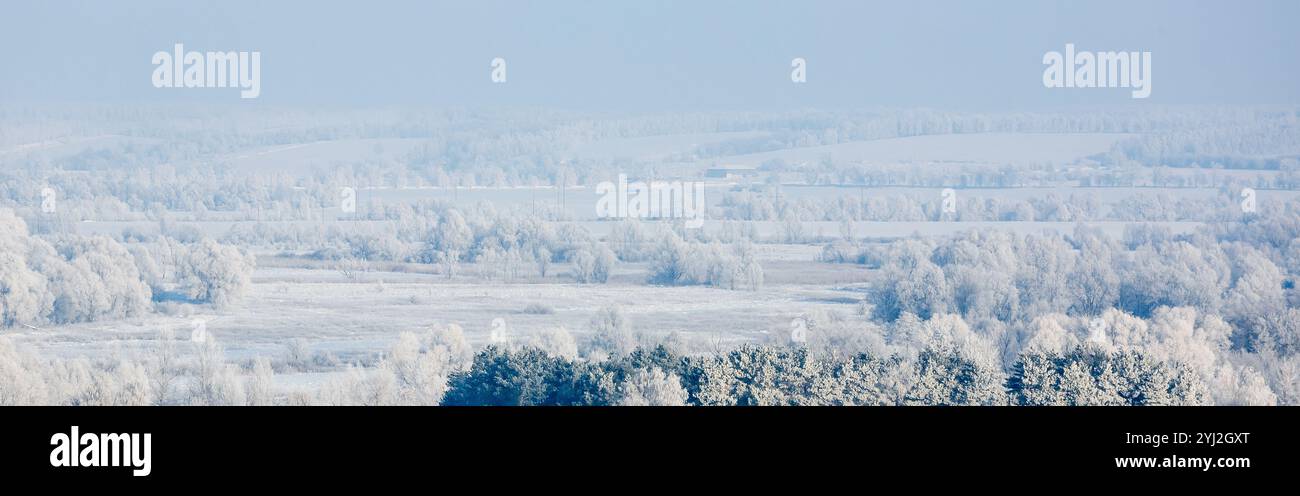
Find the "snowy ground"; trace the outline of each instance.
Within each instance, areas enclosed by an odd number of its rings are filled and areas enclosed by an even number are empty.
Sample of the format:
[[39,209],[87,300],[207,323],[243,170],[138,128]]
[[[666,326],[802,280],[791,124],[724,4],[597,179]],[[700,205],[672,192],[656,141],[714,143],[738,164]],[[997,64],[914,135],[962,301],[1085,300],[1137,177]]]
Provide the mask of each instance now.
[[770,160],[781,159],[788,163],[815,162],[827,156],[839,161],[883,163],[898,162],[942,162],[968,164],[1004,165],[1011,162],[1020,163],[1045,162],[1067,163],[1091,155],[1107,151],[1116,142],[1133,135],[1099,133],[1091,134],[986,133],[931,135],[844,143],[731,156],[705,161],[710,162],[756,166]]
[[[277,267],[261,267],[254,273],[252,290],[240,306],[217,313],[202,308],[197,314],[151,315],[141,318],[34,329],[9,329],[5,332],[45,355],[102,358],[146,354],[155,346],[160,329],[171,329],[182,342],[189,337],[196,319],[225,347],[228,360],[239,363],[257,356],[285,359],[289,343],[297,337],[306,340],[312,353],[336,356],[339,363],[369,363],[389,349],[402,331],[423,331],[434,325],[458,324],[474,347],[487,345],[493,320],[503,319],[512,341],[525,342],[531,334],[550,327],[565,327],[581,343],[590,333],[592,316],[603,306],[618,306],[647,342],[655,342],[676,331],[692,345],[705,348],[766,340],[773,333],[787,333],[792,320],[805,312],[821,310],[852,314],[872,272],[862,267],[824,264],[813,261],[817,246],[759,245],[759,252],[769,283],[757,292],[727,290],[700,286],[666,287],[646,285],[644,264],[622,264],[607,284],[575,284],[565,274],[570,268],[558,264],[550,277],[488,282],[477,278],[473,265],[462,266],[462,275],[449,280],[440,275],[374,271],[359,273],[350,278],[335,270]],[[307,388],[331,376],[332,371],[293,372],[277,375],[276,382],[291,388]],[[535,314],[524,310],[535,303],[551,313]]]

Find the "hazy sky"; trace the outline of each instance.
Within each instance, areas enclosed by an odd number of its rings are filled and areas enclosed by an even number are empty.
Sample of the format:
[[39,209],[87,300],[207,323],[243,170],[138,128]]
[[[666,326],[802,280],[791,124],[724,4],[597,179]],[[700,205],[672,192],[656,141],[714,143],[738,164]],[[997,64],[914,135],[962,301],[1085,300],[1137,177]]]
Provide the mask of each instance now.
[[[0,102],[225,102],[242,105],[306,104],[539,105],[591,110],[645,110],[855,108],[883,105],[973,109],[1024,109],[1079,103],[1142,105],[1165,103],[1300,103],[1299,2],[1293,1],[889,1],[524,1],[394,2],[247,1],[6,2],[0,9]],[[1148,100],[1132,100],[1124,89],[1051,90],[1042,86],[1043,53],[1062,50],[1068,41],[1085,50],[1152,51],[1153,91]],[[253,50],[262,52],[261,98],[240,101],[236,90],[153,88],[151,56],[178,43],[199,51]],[[790,83],[790,60],[796,56],[808,60],[808,83]],[[508,62],[508,83],[491,84],[489,63],[496,56]]]

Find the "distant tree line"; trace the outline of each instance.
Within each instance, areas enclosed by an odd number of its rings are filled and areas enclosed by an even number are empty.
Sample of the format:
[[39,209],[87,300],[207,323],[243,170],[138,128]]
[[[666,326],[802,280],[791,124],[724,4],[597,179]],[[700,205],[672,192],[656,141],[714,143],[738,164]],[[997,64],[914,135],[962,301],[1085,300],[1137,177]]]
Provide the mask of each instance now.
[[[849,188],[829,199],[807,198],[792,199],[775,188],[756,188],[727,193],[719,207],[720,218],[741,221],[846,221],[901,222],[951,221],[964,222],[1084,222],[1099,221],[1156,222],[1188,221],[1211,222],[1237,219],[1240,215],[1240,189],[1222,190],[1206,195],[1179,195],[1168,192],[1131,194],[1112,201],[1098,199],[1101,194],[1080,188],[1067,195],[1048,193],[1041,197],[1022,199],[1005,197],[1005,191],[958,190],[954,212],[943,212],[941,190],[935,189],[931,194],[873,192],[857,194]],[[1265,208],[1282,208],[1285,201],[1261,201]]]

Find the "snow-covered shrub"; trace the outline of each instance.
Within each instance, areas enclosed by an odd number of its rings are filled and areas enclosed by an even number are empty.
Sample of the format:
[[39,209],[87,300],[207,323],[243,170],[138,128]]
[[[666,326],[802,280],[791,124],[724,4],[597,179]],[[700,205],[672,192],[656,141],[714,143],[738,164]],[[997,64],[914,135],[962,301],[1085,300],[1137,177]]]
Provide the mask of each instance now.
[[648,370],[637,370],[627,380],[620,384],[619,406],[681,406],[686,405],[688,394],[677,377],[658,368]]
[[563,327],[548,327],[531,336],[528,342],[528,346],[532,346],[552,355],[570,360],[577,360],[579,353],[577,343],[571,334]]

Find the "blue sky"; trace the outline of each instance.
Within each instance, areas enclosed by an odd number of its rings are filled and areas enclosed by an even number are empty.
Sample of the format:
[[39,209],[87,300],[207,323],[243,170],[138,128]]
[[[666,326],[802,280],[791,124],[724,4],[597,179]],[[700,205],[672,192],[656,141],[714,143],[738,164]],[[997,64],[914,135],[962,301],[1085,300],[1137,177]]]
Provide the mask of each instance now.
[[[1299,1],[887,1],[526,1],[396,2],[372,0],[363,2],[247,1],[7,2],[0,17],[0,102],[226,102],[245,105],[532,105],[600,111],[751,110],[893,106],[1002,110],[1078,104],[1148,105],[1166,103],[1300,103]],[[233,91],[156,89],[150,83],[152,54],[179,42],[194,50],[254,50],[262,52],[262,97],[242,102]],[[1124,89],[1050,90],[1041,85],[1042,55],[1071,41],[1082,50],[1152,51],[1155,90],[1149,100],[1132,100]],[[499,55],[509,63],[509,83],[490,84],[490,61]],[[789,63],[794,56],[808,59],[808,84],[791,84]]]

